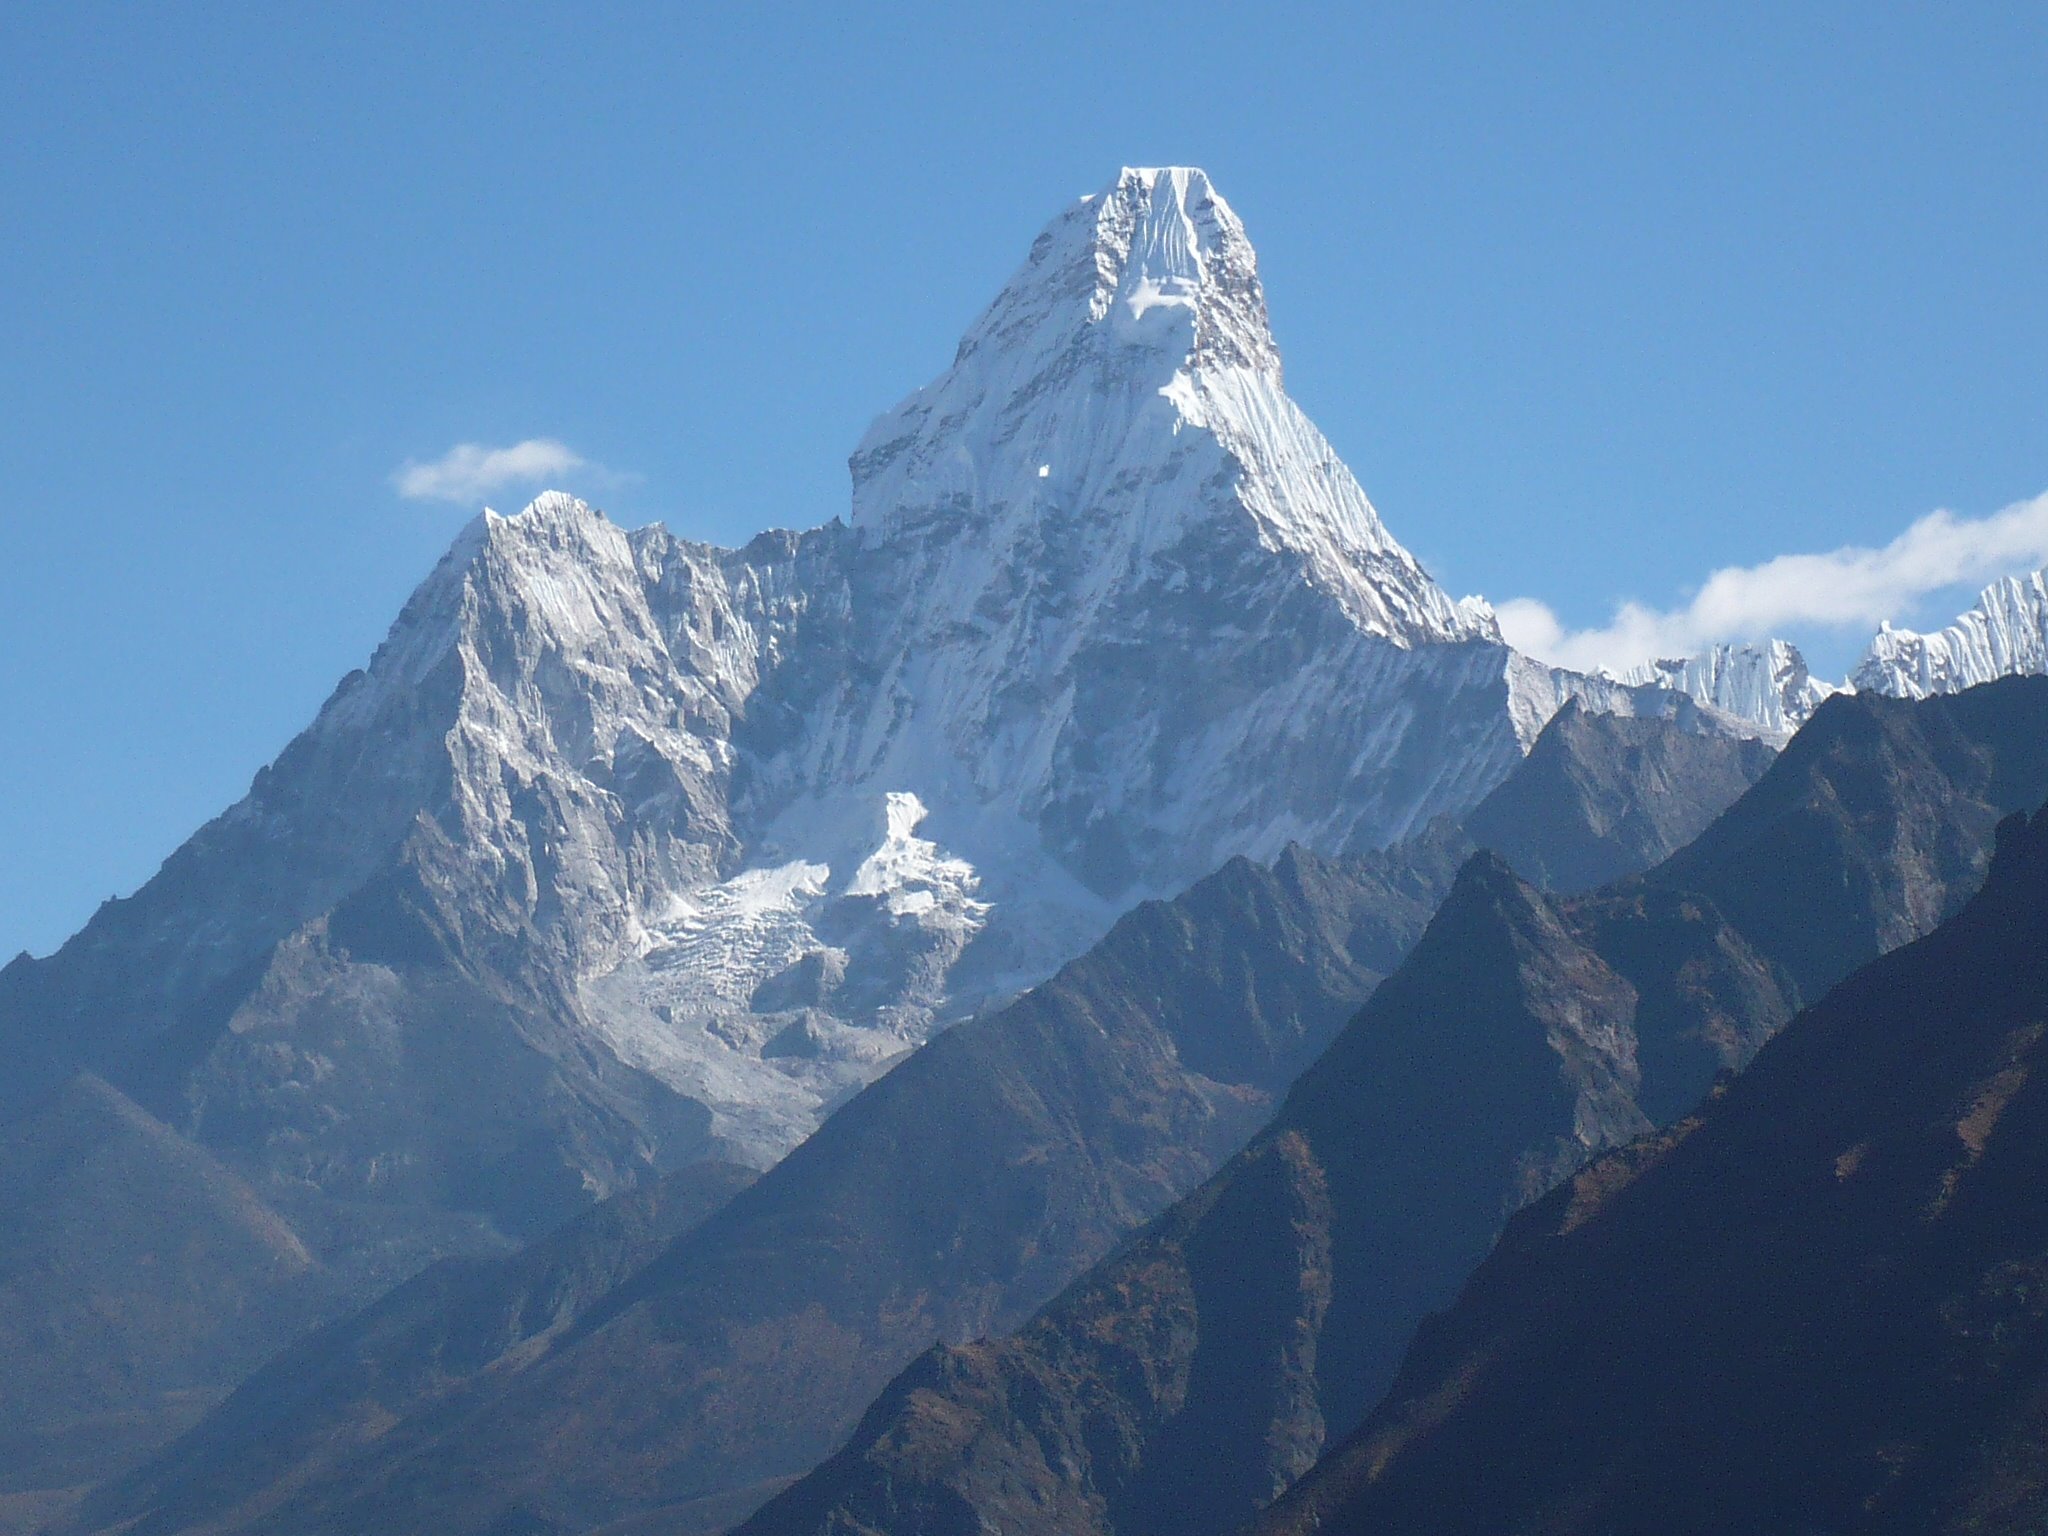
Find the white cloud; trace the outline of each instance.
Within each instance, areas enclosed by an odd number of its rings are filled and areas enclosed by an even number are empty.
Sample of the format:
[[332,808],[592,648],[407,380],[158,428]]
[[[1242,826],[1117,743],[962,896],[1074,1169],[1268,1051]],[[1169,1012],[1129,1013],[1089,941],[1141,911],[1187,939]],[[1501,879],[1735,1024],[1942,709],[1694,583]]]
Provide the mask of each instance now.
[[1791,627],[1870,628],[1907,610],[1921,597],[1958,584],[1982,584],[2016,570],[2048,565],[2048,493],[1976,521],[1938,510],[1922,517],[1891,542],[1878,548],[1849,546],[1829,552],[1782,555],[1757,565],[1717,569],[1685,606],[1665,611],[1626,601],[1603,628],[1569,631],[1548,606],[1536,599],[1516,598],[1497,607],[1503,634],[1515,647],[1548,662],[1581,670],[1622,669],[1649,659],[1693,654],[1716,642],[1766,639]]
[[475,443],[459,443],[438,459],[425,463],[409,460],[390,477],[399,495],[408,499],[471,503],[510,486],[535,484],[588,466],[585,459],[557,439],[531,438],[507,447],[490,447]]

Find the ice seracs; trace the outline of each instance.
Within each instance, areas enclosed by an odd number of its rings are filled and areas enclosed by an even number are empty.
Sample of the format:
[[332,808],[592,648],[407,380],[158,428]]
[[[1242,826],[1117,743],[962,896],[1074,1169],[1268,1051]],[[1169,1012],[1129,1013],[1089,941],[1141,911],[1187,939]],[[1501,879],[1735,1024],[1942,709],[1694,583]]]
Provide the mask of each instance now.
[[1796,731],[1827,696],[1840,691],[1869,691],[1907,699],[1956,692],[2006,676],[2048,674],[2048,571],[2006,577],[1984,588],[1976,605],[1946,628],[1925,634],[1883,623],[1846,682],[1834,685],[1813,678],[1798,648],[1784,641],[1716,645],[1698,655],[1646,662],[1619,675],[1622,683],[1670,688],[1758,729],[1758,733],[1779,741]]
[[1620,680],[1631,685],[1653,685],[1669,689],[1754,726],[1771,739],[1784,740],[1796,731],[1826,697],[1840,689],[1813,678],[1804,656],[1796,646],[1778,639],[1756,644],[1720,644],[1694,656],[1651,661],[1624,672]]
[[1928,635],[1884,625],[1861,659],[1851,677],[1855,687],[1910,698],[1953,692],[2007,675],[2048,673],[2048,570],[1998,580],[1983,590],[1976,605],[1947,627]]

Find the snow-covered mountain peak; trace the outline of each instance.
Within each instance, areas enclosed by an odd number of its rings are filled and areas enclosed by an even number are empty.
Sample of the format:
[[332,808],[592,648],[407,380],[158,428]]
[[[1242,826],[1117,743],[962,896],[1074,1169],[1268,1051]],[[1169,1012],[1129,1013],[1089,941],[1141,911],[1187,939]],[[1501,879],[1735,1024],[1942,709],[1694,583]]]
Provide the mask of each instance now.
[[1125,168],[1103,191],[1080,198],[1046,226],[1031,247],[1026,260],[962,340],[955,365],[992,348],[1011,353],[1063,349],[1085,335],[1092,344],[1130,352],[1126,364],[1140,371],[1177,372],[1197,351],[1203,363],[1251,366],[1279,374],[1254,253],[1241,222],[1199,168]]
[[1124,169],[1107,188],[1068,207],[1036,240],[1025,263],[964,337],[951,368],[877,421],[851,458],[854,525],[869,543],[971,543],[973,557],[950,561],[944,598],[950,621],[967,621],[991,583],[1009,584],[1025,571],[1066,567],[1068,592],[1088,607],[1135,583],[1171,582],[1242,547],[1261,548],[1301,580],[1335,598],[1360,630],[1403,644],[1498,636],[1489,611],[1452,602],[1389,533],[1337,453],[1285,394],[1253,249],[1240,221],[1199,169]]
[[[582,1191],[712,1146],[765,1164],[810,1131],[828,1106],[942,1026],[1055,972],[1137,900],[1181,889],[1233,856],[1377,847],[1483,799],[1565,699],[1625,713],[1674,713],[1671,695],[1557,672],[1507,649],[1483,603],[1454,603],[1389,534],[1350,472],[1284,391],[1253,250],[1238,219],[1198,170],[1129,170],[1055,219],[937,379],[881,418],[853,458],[854,519],[717,549],[652,526],[628,533],[573,496],[550,492],[512,516],[483,512],[416,591],[367,667],[344,681],[312,726],[136,900],[110,909],[54,969],[77,980],[61,1018],[36,1000],[37,1027],[146,1040],[242,975],[266,977],[174,1094],[196,1105],[235,1105],[220,1134],[267,1138],[250,1164],[346,1192],[545,1188],[499,1172],[507,1111]],[[415,1113],[413,1052],[455,1066],[431,1087],[475,1092],[448,1113]]]
[[1241,222],[1199,169],[1124,169],[1112,187],[1088,201],[1096,215],[1092,243],[1099,278],[1090,313],[1122,344],[1192,358],[1205,366],[1242,366],[1269,373],[1277,386],[1280,376],[1279,354],[1273,344],[1253,249]]

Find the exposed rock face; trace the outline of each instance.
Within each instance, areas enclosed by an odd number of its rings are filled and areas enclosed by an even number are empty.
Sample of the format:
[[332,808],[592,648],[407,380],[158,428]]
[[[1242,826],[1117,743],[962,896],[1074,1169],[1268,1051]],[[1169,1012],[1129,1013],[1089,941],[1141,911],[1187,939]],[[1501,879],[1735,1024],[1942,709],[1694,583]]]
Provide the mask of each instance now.
[[2008,822],[1983,892],[1936,933],[1869,966],[1784,1030],[1743,1076],[1669,1131],[1600,1160],[1517,1220],[1451,1310],[1424,1328],[1384,1405],[1259,1525],[1262,1532],[1729,1531],[2026,1532],[2048,1512],[2042,1417],[2048,1402],[2048,1227],[2039,1193],[2048,1171],[2048,1113],[2040,1073],[2048,992],[2048,812]]
[[1740,1067],[1793,1012],[1873,955],[1931,929],[1981,880],[1996,820],[2014,804],[2048,795],[2048,683],[2014,679],[1968,695],[1913,704],[1862,696],[1830,701],[1757,784],[1688,848],[1649,874],[1573,899],[1544,898],[1488,854],[1469,862],[1414,953],[1296,1085],[1272,1125],[1214,1179],[1006,1340],[928,1354],[887,1389],[843,1450],[764,1509],[746,1529],[751,1536],[837,1531],[974,1530],[983,1518],[1017,1532],[1224,1532],[1244,1521],[1374,1408],[1416,1324],[1453,1297],[1508,1215],[1597,1155],[1689,1111],[1724,1071]]

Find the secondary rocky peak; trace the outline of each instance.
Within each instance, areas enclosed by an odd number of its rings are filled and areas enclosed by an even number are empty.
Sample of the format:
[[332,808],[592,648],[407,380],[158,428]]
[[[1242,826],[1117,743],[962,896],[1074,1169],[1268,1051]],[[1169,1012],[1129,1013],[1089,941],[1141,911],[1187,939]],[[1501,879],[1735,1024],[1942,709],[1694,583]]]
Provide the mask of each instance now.
[[539,493],[519,512],[507,516],[486,505],[474,521],[488,529],[530,531],[609,522],[602,513],[571,493],[557,490],[547,490]]

